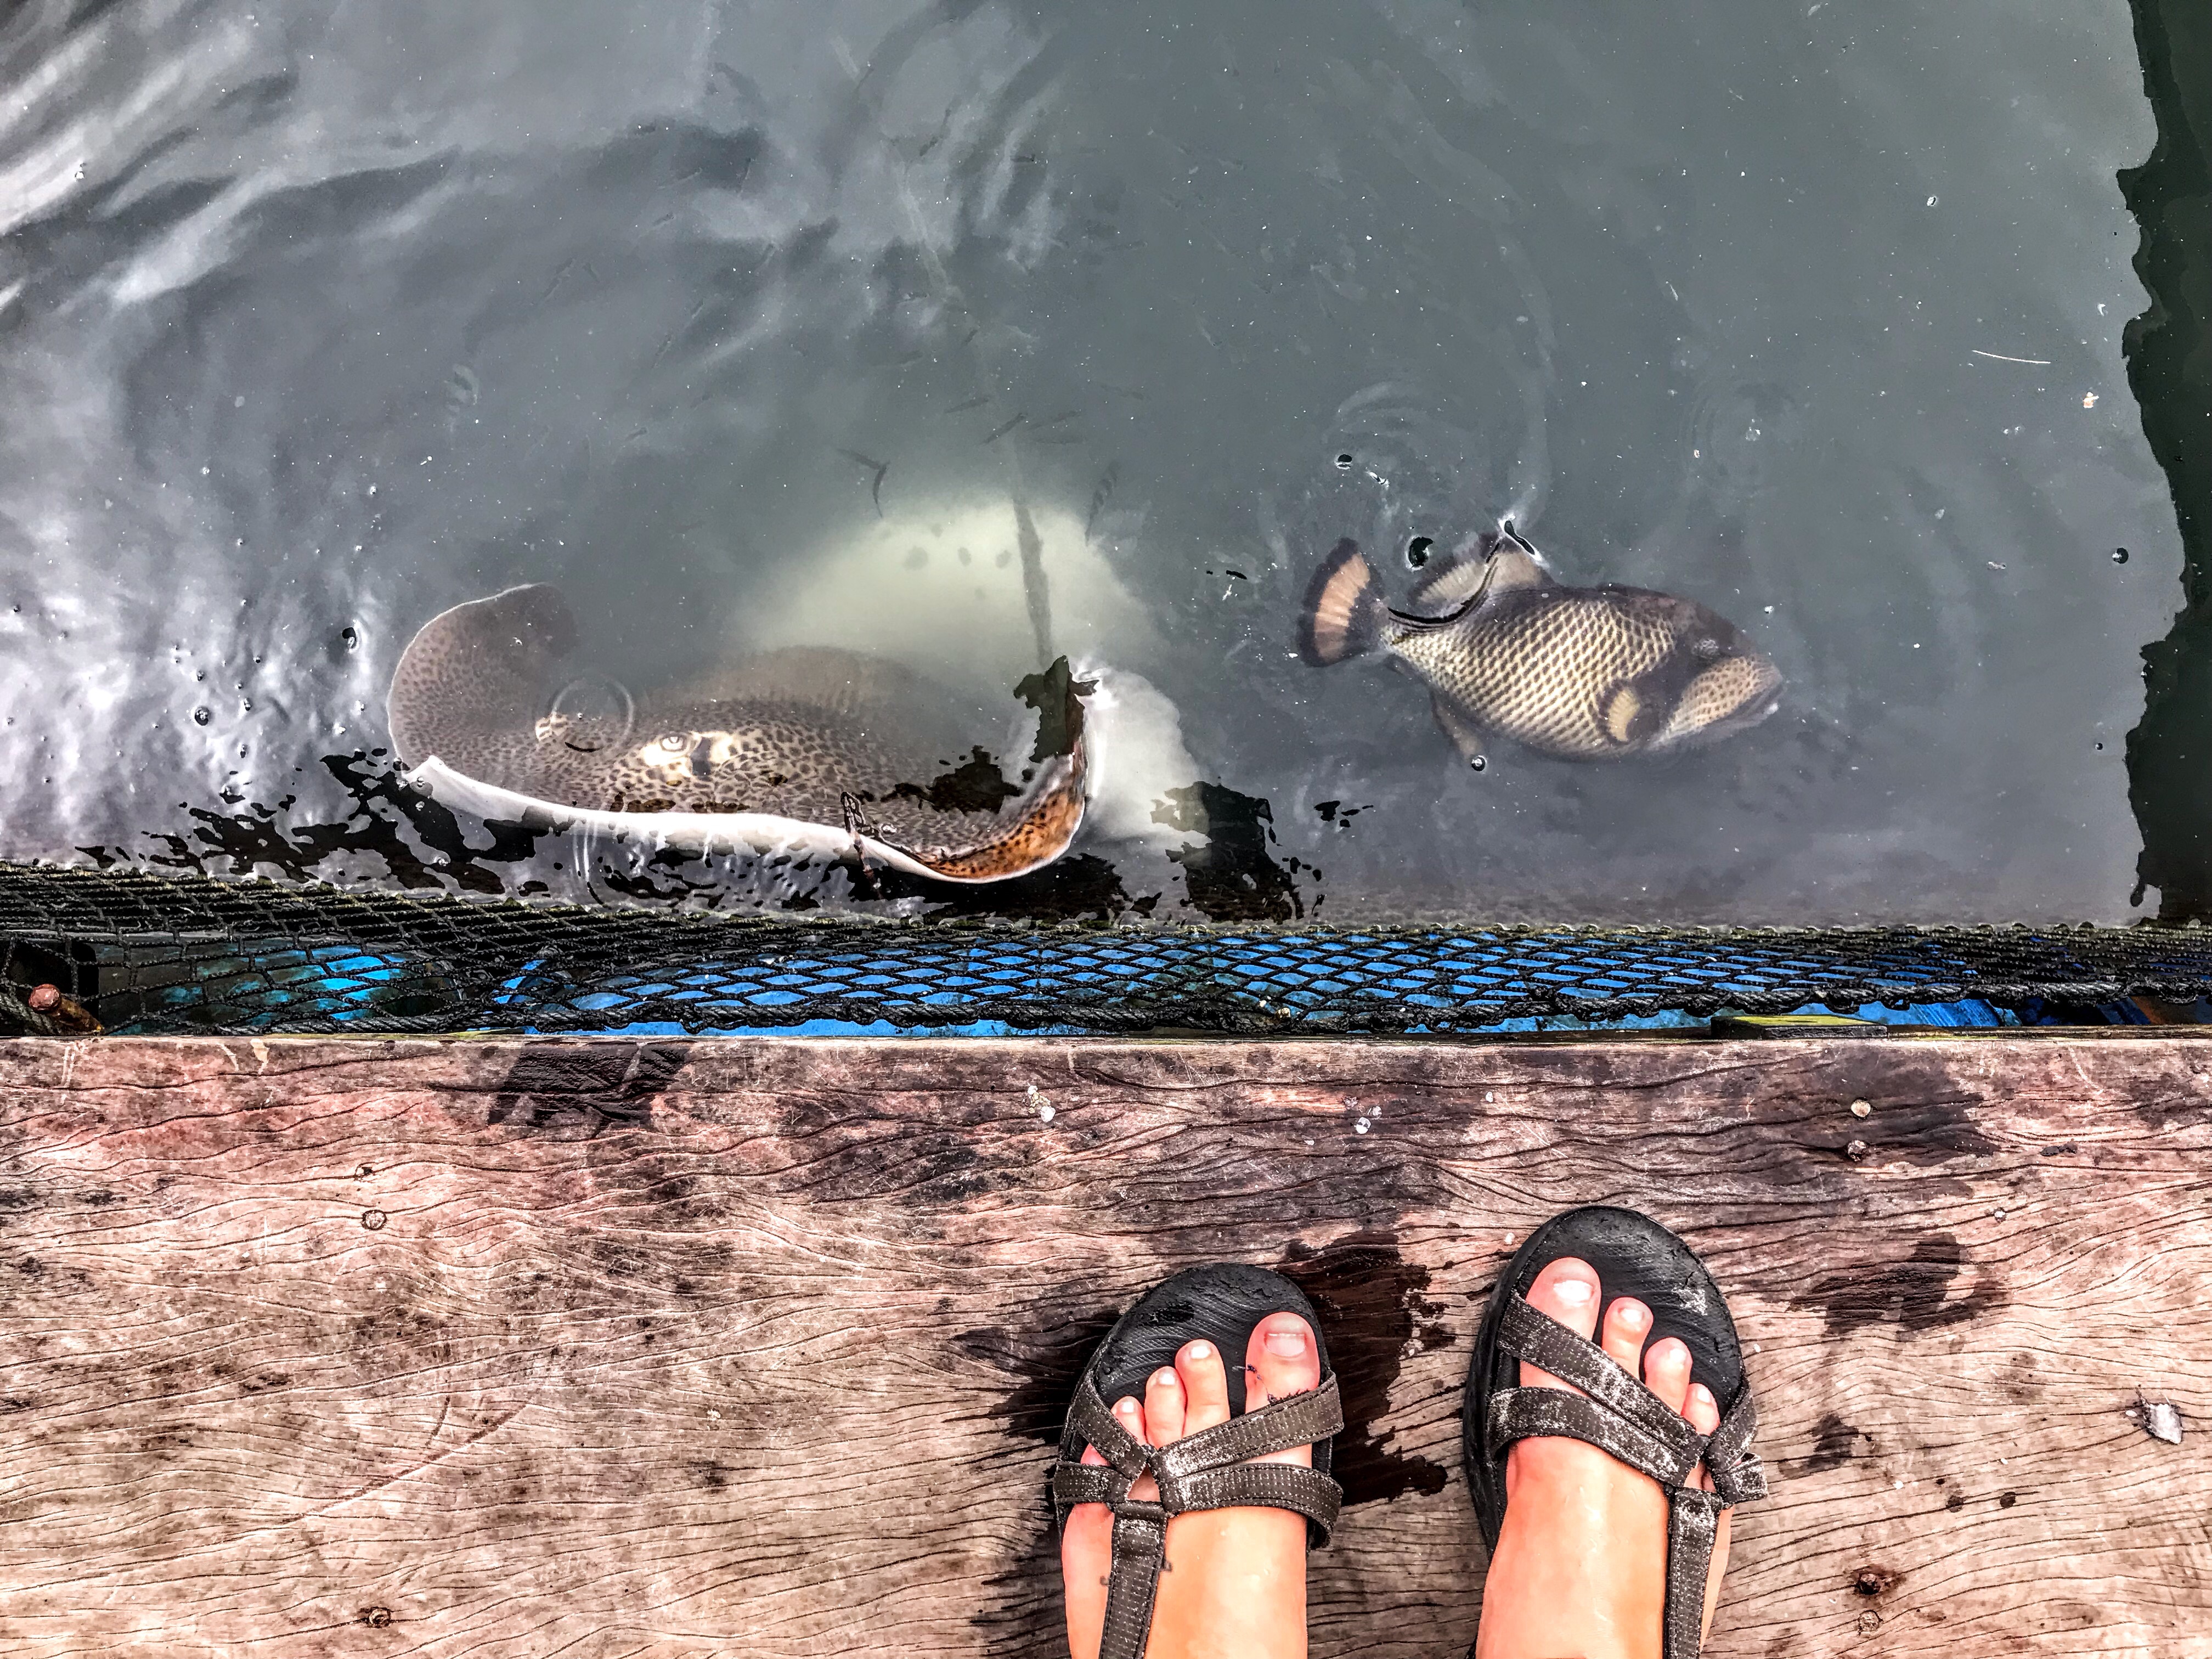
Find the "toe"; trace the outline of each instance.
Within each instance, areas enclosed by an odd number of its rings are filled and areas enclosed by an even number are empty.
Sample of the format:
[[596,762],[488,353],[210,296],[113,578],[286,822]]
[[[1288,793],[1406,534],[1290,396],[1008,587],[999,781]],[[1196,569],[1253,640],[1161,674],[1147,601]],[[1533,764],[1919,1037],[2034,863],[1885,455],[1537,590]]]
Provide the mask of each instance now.
[[1272,1314],[1255,1327],[1249,1340],[1247,1354],[1247,1410],[1317,1388],[1320,1382],[1320,1360],[1317,1345],[1307,1322],[1293,1313]]
[[[1321,1381],[1321,1361],[1317,1340],[1307,1322],[1297,1314],[1279,1311],[1261,1321],[1249,1339],[1246,1357],[1246,1409],[1251,1411],[1271,1402],[1317,1389]],[[1311,1447],[1299,1447],[1254,1460],[1311,1464]]]
[[1135,1396],[1124,1396],[1115,1403],[1110,1410],[1121,1425],[1141,1443],[1146,1441],[1146,1425],[1143,1403]]
[[1231,1415],[1226,1373],[1219,1351],[1210,1342],[1200,1340],[1186,1344],[1176,1357],[1176,1370],[1181,1380],[1184,1405],[1182,1432],[1185,1436],[1229,1420]]
[[[1652,1316],[1647,1305],[1632,1297],[1618,1297],[1606,1311],[1600,1343],[1605,1352],[1633,1376],[1642,1370],[1643,1348],[1652,1328]],[[1680,1410],[1679,1398],[1671,1408]]]
[[1688,1349],[1680,1340],[1670,1337],[1653,1345],[1643,1367],[1645,1384],[1670,1411],[1684,1413],[1690,1386],[1692,1357]]
[[1184,1435],[1185,1403],[1180,1379],[1174,1367],[1164,1367],[1154,1372],[1147,1381],[1145,1397],[1146,1437],[1149,1443],[1158,1446],[1169,1444]]
[[1690,1386],[1685,1414],[1693,1429],[1701,1435],[1710,1435],[1719,1427],[1720,1415],[1715,1397],[1705,1385],[1698,1383]]
[[[1599,1283],[1596,1273],[1587,1262],[1567,1256],[1547,1264],[1529,1287],[1525,1297],[1531,1306],[1586,1338],[1592,1335],[1595,1328]],[[1532,1364],[1522,1362],[1519,1379],[1521,1386],[1565,1388],[1566,1384]]]

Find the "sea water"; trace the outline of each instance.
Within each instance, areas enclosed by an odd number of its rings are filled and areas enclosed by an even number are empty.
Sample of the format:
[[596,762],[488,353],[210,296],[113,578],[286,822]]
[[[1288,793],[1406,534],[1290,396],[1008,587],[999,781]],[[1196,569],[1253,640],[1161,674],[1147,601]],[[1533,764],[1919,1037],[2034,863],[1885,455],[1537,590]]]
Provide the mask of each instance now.
[[[2154,138],[2124,0],[1953,0],[1938,9],[1729,0],[1617,9],[1446,0],[560,0],[26,3],[0,27],[0,854],[617,902],[816,905],[1193,920],[1848,922],[2130,917],[2137,848],[2122,750],[2144,706],[2140,655],[2179,603],[2179,541],[2120,356],[2123,329],[2148,307],[2117,179]],[[383,695],[412,631],[446,607],[526,581],[558,584],[585,624],[581,668],[627,694],[778,645],[834,644],[909,661],[964,699],[999,699],[1054,653],[1099,673],[1102,767],[1086,836],[1056,866],[1012,884],[963,889],[481,823],[409,791],[390,749]],[[1589,765],[1494,744],[1477,772],[1434,725],[1425,688],[1382,663],[1312,670],[1293,654],[1297,603],[1315,563],[1352,536],[1401,595],[1416,567],[1510,517],[1569,583],[1630,583],[1702,600],[1744,629],[1788,678],[1775,716],[1707,750]]]

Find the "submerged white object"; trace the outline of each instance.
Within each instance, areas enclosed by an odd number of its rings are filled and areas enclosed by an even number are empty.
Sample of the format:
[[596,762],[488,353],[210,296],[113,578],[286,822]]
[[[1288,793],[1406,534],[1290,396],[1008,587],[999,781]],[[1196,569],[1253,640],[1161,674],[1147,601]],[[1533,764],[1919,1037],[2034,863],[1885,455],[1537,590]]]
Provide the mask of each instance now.
[[1040,597],[1048,620],[1051,654],[1143,667],[1163,662],[1167,652],[1150,606],[1132,592],[1079,511],[1047,500],[1018,506],[1012,495],[986,490],[933,496],[883,519],[851,520],[830,527],[817,544],[771,574],[742,605],[744,645],[751,650],[808,644],[833,647],[902,661],[940,680],[1000,693],[1006,683],[1038,665],[1039,644],[1025,568],[1024,540],[1042,580]]

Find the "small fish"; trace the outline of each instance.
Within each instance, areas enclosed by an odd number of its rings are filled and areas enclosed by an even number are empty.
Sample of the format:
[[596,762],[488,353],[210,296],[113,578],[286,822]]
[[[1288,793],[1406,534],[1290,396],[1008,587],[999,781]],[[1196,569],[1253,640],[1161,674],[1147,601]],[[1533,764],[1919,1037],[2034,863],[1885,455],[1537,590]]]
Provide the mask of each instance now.
[[1448,564],[1424,579],[1406,612],[1390,608],[1374,569],[1352,540],[1340,541],[1311,580],[1301,620],[1299,653],[1308,664],[1323,667],[1379,652],[1401,661],[1429,686],[1437,721],[1470,763],[1480,765],[1486,737],[1495,734],[1563,759],[1598,760],[1662,751],[1747,728],[1774,712],[1783,681],[1778,669],[1728,621],[1701,605],[1668,594],[1623,586],[1568,587],[1555,582],[1532,547],[1507,525],[1501,534],[1483,538],[1480,556]]

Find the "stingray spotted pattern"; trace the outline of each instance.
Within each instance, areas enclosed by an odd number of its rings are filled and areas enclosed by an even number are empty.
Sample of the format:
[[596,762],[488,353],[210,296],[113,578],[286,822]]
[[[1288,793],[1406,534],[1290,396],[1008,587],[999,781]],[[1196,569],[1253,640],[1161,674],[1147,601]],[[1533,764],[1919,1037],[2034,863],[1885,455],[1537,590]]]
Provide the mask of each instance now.
[[1484,555],[1433,572],[1413,592],[1410,613],[1389,608],[1374,569],[1351,540],[1340,542],[1314,576],[1301,619],[1300,654],[1320,667],[1381,651],[1402,662],[1429,685],[1436,720],[1468,761],[1479,766],[1491,733],[1560,758],[1602,761],[1711,741],[1758,723],[1776,709],[1783,681],[1778,670],[1731,623],[1700,604],[1662,592],[1613,586],[1577,588],[1558,585],[1510,526],[1482,544]]
[[594,702],[566,696],[563,687],[593,684],[562,670],[579,633],[571,611],[556,588],[531,584],[451,608],[426,623],[408,646],[395,672],[387,702],[394,746],[416,780],[451,805],[551,827],[574,824],[659,837],[673,845],[794,844],[964,883],[1009,879],[1053,861],[1072,843],[1085,814],[1086,766],[1079,691],[1061,666],[1023,685],[1044,717],[1037,750],[1015,781],[963,735],[949,692],[903,666],[859,653],[816,647],[770,652],[635,702],[609,682]]

